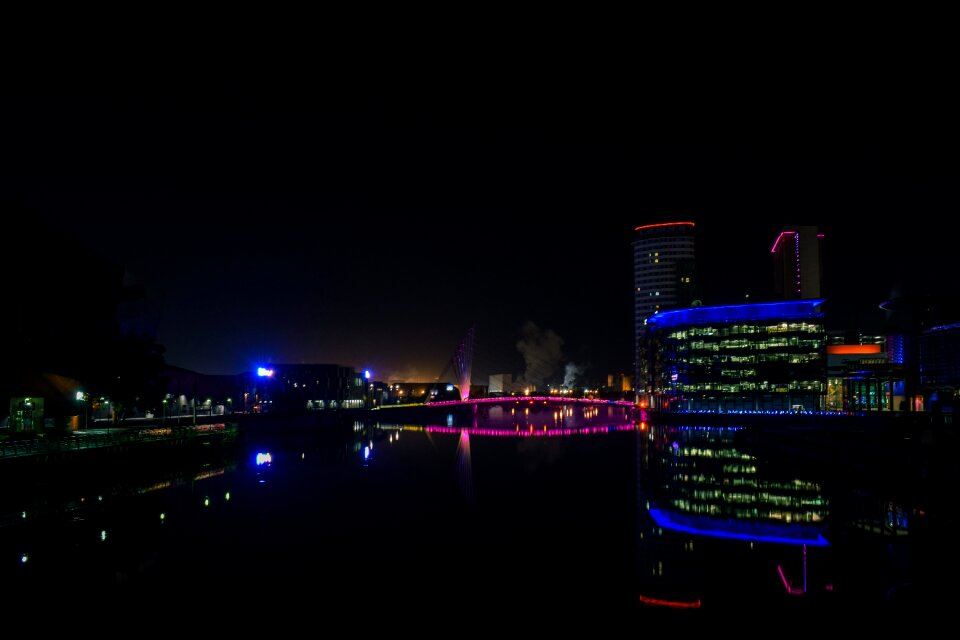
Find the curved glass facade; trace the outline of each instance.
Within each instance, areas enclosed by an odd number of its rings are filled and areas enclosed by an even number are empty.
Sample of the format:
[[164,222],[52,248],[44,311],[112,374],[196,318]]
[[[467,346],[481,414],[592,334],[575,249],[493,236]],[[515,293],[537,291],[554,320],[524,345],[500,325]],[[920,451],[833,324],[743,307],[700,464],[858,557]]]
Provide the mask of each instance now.
[[651,331],[646,345],[650,367],[648,383],[653,390],[654,402],[658,408],[674,410],[747,411],[806,411],[823,409],[826,390],[826,334],[821,309],[822,299],[776,303],[684,309],[657,314],[647,321]]

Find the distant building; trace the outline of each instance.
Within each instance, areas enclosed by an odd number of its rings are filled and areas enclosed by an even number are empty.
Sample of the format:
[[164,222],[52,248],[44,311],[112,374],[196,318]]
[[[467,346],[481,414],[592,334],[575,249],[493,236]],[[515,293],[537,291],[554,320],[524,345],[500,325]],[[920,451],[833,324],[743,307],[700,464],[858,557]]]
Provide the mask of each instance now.
[[778,296],[786,300],[809,299],[820,298],[822,294],[822,259],[820,247],[823,236],[815,226],[785,226],[776,239],[771,250],[774,258],[775,291]]
[[[455,382],[449,381],[412,382],[393,382],[387,383],[387,393],[386,404],[404,404],[456,400],[461,400],[461,393]],[[471,390],[476,390],[480,388],[472,385]]]
[[887,349],[889,341],[886,337],[873,335],[848,335],[841,340],[832,335],[826,348],[828,372],[827,384],[826,409],[834,411],[889,411],[908,407],[909,388],[906,384],[907,375],[903,365],[891,360]]
[[353,368],[332,364],[272,364],[241,375],[243,383],[243,401],[245,410],[256,412],[278,412],[295,413],[327,409],[360,408],[364,406],[366,397],[365,380]]
[[607,374],[607,388],[613,391],[622,392],[630,392],[633,388],[633,378],[629,374],[621,373],[616,374]]
[[243,410],[242,400],[244,380],[242,375],[209,375],[171,365],[166,365],[162,374],[165,387],[163,406],[158,409],[162,418],[175,418],[196,415],[200,416],[219,415]]
[[920,382],[924,387],[938,389],[943,396],[943,391],[949,390],[954,396],[960,387],[960,323],[952,323],[933,327],[921,333],[918,339],[920,368]]
[[651,401],[654,408],[674,410],[818,410],[823,408],[826,389],[826,336],[821,308],[822,299],[800,301],[682,309],[658,313],[648,320],[650,335],[645,347],[650,351],[644,356],[651,365],[645,385],[653,390]]
[[515,382],[513,374],[507,373],[491,374],[489,377],[488,393],[492,395],[510,395],[516,393],[522,393],[524,390],[524,384],[521,382]]
[[886,313],[886,321],[889,334],[887,346],[889,361],[893,364],[902,365],[906,384],[906,410],[939,410],[956,403],[957,390],[960,386],[960,304],[960,297],[947,293],[900,296],[884,302],[880,306]]
[[[642,346],[647,318],[660,311],[675,308],[689,306],[696,299],[695,250],[695,222],[680,221],[641,225],[635,228],[635,238],[632,244],[634,268],[634,319],[635,379],[638,384],[649,376],[643,372],[650,366],[641,356]],[[638,394],[650,391],[637,387]]]

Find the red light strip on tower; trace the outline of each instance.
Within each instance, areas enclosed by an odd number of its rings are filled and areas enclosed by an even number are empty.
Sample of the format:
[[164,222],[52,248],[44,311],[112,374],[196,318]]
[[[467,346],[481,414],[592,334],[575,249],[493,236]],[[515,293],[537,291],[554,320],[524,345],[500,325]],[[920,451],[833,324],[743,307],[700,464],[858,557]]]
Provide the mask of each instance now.
[[794,231],[782,231],[778,236],[771,250],[771,253],[776,253],[779,244],[784,235],[794,235],[797,233]]
[[701,602],[699,599],[694,601],[679,601],[651,598],[643,595],[639,595],[640,602],[649,606],[656,606],[679,609],[701,608]]
[[682,222],[659,223],[644,225],[639,226],[635,228],[635,232],[636,231],[653,228],[674,226],[687,225],[695,228],[695,223],[687,221],[680,221]]

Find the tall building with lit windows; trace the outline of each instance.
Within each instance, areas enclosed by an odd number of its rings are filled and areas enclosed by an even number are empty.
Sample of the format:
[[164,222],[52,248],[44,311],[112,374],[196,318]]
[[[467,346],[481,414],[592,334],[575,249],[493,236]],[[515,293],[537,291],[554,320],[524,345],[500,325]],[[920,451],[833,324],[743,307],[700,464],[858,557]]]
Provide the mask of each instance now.
[[771,250],[774,258],[775,280],[775,290],[778,296],[786,300],[821,298],[822,282],[822,260],[820,246],[823,235],[816,226],[785,226],[776,239]]
[[645,371],[648,365],[641,356],[646,351],[642,346],[647,319],[661,310],[689,306],[696,296],[695,253],[695,223],[687,221],[677,221],[641,225],[635,228],[635,238],[632,244],[634,255],[635,349],[635,375],[637,394],[643,396],[648,390],[641,387],[641,381],[648,379]]

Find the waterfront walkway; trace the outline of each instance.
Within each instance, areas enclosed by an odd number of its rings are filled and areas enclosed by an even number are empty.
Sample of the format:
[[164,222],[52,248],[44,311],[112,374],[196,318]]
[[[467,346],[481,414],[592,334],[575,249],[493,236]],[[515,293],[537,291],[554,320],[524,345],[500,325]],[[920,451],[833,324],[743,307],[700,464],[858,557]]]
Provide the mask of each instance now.
[[93,449],[105,449],[154,442],[175,442],[218,434],[234,433],[235,428],[224,423],[215,423],[187,426],[165,427],[161,426],[123,427],[74,432],[56,437],[47,436],[30,439],[12,439],[0,442],[0,460],[5,459],[41,456]]

